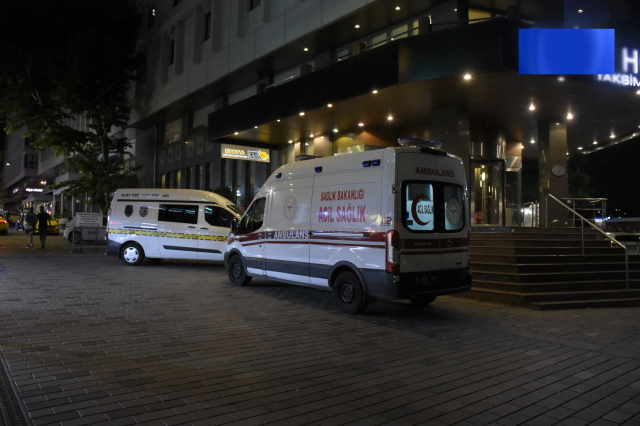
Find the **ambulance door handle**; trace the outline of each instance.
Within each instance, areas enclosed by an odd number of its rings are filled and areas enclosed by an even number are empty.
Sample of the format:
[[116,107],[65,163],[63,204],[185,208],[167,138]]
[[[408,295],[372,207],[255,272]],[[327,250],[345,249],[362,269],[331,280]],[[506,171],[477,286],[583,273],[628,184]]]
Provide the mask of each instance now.
[[188,226],[188,228],[196,229],[195,228],[197,227],[193,226]]
[[204,227],[199,228],[202,230],[208,230],[208,228]]

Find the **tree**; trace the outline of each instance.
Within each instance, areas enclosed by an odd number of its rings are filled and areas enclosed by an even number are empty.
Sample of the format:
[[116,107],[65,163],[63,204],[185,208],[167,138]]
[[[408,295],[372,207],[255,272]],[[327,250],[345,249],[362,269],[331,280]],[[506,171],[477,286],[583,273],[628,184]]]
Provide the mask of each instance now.
[[[37,133],[36,148],[43,149],[50,147],[70,164],[71,158],[81,177],[74,181],[67,182],[71,195],[88,197],[104,211],[110,202],[109,194],[132,176],[135,169],[125,171],[123,156],[131,144],[124,138],[114,136],[115,131],[126,126],[129,111],[127,94],[130,83],[141,64],[135,53],[135,43],[140,17],[139,12],[129,0],[28,0],[4,2],[0,19],[0,120],[5,122],[6,133],[26,128],[26,135]],[[79,117],[86,119],[86,128],[76,129],[64,123]]]

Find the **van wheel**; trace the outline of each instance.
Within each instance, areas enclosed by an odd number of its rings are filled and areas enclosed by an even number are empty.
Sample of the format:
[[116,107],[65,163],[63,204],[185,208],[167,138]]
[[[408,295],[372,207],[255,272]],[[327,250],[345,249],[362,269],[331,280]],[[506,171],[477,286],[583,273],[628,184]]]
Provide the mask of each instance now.
[[247,275],[244,265],[240,256],[236,255],[229,260],[228,267],[228,276],[230,280],[234,285],[245,286],[250,282],[252,277]]
[[145,257],[143,250],[138,244],[132,243],[128,243],[123,249],[122,254],[122,258],[125,263],[130,266],[137,266],[141,264]]
[[437,296],[427,295],[419,295],[417,296],[413,296],[409,297],[409,299],[414,307],[419,308],[423,308],[434,302]]
[[355,273],[347,271],[340,274],[336,279],[333,288],[334,299],[338,308],[342,313],[351,314],[361,313],[367,306],[364,300],[365,299],[361,285]]

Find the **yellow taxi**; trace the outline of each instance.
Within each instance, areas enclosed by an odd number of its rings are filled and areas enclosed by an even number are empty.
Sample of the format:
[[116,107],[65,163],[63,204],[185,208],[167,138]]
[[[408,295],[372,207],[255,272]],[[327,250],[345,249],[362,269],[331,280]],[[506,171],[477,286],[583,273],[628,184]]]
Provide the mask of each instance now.
[[7,221],[3,215],[1,213],[0,216],[0,234],[5,235],[9,234],[8,233],[8,225]]
[[[47,234],[50,235],[58,235],[60,231],[60,226],[58,222],[58,219],[49,219],[48,221]],[[39,227],[37,221],[36,222],[35,233],[38,234],[39,232]]]

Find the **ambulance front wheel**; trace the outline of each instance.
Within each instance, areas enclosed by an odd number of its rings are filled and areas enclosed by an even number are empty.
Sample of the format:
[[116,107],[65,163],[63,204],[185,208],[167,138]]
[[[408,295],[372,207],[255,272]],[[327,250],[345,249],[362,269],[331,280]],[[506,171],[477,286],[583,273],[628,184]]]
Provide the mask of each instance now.
[[124,246],[122,253],[122,258],[125,264],[132,266],[137,266],[141,264],[145,257],[143,250],[139,245],[134,243],[131,243]]
[[247,275],[245,268],[240,256],[236,255],[229,260],[228,265],[228,276],[230,280],[234,285],[245,286],[250,282],[252,277]]
[[336,279],[333,288],[334,299],[340,311],[347,314],[354,314],[361,313],[366,307],[365,299],[360,282],[356,274],[350,271],[340,273]]

